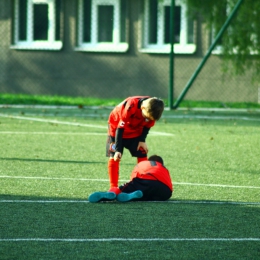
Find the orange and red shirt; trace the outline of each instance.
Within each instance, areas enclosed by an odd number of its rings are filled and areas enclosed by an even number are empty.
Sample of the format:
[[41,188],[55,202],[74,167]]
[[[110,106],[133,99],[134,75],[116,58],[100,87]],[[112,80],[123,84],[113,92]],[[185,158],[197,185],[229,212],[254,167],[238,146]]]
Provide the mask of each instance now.
[[142,161],[135,166],[131,174],[131,180],[135,178],[137,178],[149,180],[157,180],[163,183],[169,187],[171,191],[173,191],[173,187],[170,175],[168,169],[165,167],[160,163],[156,161]]
[[123,130],[122,138],[134,138],[142,135],[144,127],[150,129],[155,123],[154,119],[148,121],[143,117],[141,107],[142,101],[151,97],[147,96],[135,96],[127,98],[113,109],[113,110],[110,114],[108,121],[109,125],[109,135],[115,138],[117,129]]

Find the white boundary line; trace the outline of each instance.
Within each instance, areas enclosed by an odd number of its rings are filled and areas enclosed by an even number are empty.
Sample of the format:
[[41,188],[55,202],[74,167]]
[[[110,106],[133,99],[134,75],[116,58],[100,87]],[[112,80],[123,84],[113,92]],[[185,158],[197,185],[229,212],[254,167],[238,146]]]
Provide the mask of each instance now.
[[[0,113],[0,116],[7,118],[12,118],[17,119],[34,121],[50,123],[57,124],[61,124],[75,126],[89,127],[94,128],[107,129],[107,126],[103,126],[90,124],[86,124],[70,122],[54,120],[44,119],[30,117],[16,116],[11,116]],[[149,133],[154,135],[169,136],[174,136],[174,134],[170,133],[160,132],[152,131]]]
[[103,126],[90,124],[85,124],[70,122],[54,120],[43,119],[37,118],[28,117],[18,116],[13,116],[7,115],[0,113],[0,115],[1,117],[17,119],[26,120],[42,122],[58,124],[70,125],[74,126],[78,126],[89,127],[96,128],[107,129],[107,126]]
[[107,242],[116,241],[125,242],[123,241],[132,242],[144,242],[149,241],[147,242],[168,241],[176,241],[174,242],[183,241],[205,241],[234,242],[232,241],[239,242],[246,242],[244,241],[251,242],[259,242],[260,238],[92,238],[94,239],[88,238],[55,238],[7,238],[5,239],[0,239],[0,242],[26,242],[30,241],[35,242]]
[[11,134],[11,135],[15,134],[20,135],[18,134],[24,135],[28,135],[26,134],[33,135],[101,135],[105,136],[108,134],[104,133],[86,132],[30,132],[12,131],[0,131],[0,134]]
[[260,118],[254,118],[248,117],[242,116],[244,117],[238,116],[215,116],[217,115],[212,116],[194,115],[165,115],[161,118],[170,118],[187,119],[193,118],[196,119],[207,119],[228,120],[238,120],[255,121],[260,121]]
[[[0,175],[0,179],[2,178],[11,179],[34,179],[43,180],[63,180],[68,181],[66,180],[73,181],[89,181],[104,182],[108,182],[108,179],[97,179],[77,178],[69,178],[49,177],[40,177],[20,176],[14,176]],[[260,187],[256,186],[243,186],[233,185],[213,184],[207,184],[195,183],[177,182],[173,182],[174,185],[178,185],[197,186],[205,186],[212,187],[231,188],[236,188],[255,189],[260,189]],[[123,180],[123,179],[120,181],[125,182],[130,181],[128,180]]]
[[199,186],[205,186],[214,187],[231,188],[239,188],[256,189],[260,189],[260,187],[256,186],[243,186],[231,185],[215,184],[209,184],[193,183],[178,182],[174,182],[174,184],[182,185]]

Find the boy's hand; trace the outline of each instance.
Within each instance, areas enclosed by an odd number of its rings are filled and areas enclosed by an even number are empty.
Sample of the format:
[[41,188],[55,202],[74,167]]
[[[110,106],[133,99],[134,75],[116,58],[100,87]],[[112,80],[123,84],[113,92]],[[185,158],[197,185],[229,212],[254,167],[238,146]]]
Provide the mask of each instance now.
[[114,159],[114,161],[120,161],[120,160],[122,156],[123,155],[119,152],[115,152]]
[[137,149],[137,152],[139,149],[143,149],[147,154],[148,152],[148,148],[145,142],[139,142]]

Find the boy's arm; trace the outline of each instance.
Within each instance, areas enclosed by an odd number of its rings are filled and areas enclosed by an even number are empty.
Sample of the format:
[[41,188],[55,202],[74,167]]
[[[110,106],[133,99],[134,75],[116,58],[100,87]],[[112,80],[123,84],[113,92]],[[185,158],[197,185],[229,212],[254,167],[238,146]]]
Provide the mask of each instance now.
[[115,141],[115,148],[116,152],[118,152],[122,153],[122,142],[124,130],[124,128],[117,128],[116,132]]
[[141,142],[145,142],[147,136],[149,132],[150,128],[146,127],[144,127],[142,133],[140,137],[140,140]]
[[120,117],[115,134],[115,151],[114,160],[120,160],[120,159],[122,155],[123,146],[122,143],[123,135],[125,126],[125,122],[127,122],[130,115],[130,111],[132,107],[132,103],[127,101],[125,101],[121,104],[120,113],[119,111]]
[[122,148],[122,143],[124,128],[117,128],[115,138],[115,151],[114,160],[117,161],[121,159],[122,155],[122,151],[123,147]]

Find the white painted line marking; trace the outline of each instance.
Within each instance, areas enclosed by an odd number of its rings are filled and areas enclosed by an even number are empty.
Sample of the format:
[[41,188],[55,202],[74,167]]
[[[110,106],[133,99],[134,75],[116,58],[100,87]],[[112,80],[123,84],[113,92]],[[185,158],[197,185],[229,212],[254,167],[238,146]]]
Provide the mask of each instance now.
[[56,120],[52,120],[36,118],[29,117],[17,116],[11,116],[3,114],[0,113],[0,116],[8,118],[11,118],[25,120],[34,121],[50,123],[59,124],[69,125],[76,126],[90,127],[95,128],[107,129],[107,126],[103,126],[90,124],[85,124],[70,122],[60,121]]
[[163,118],[168,119],[166,118],[176,119],[174,118],[183,119],[192,119],[190,118],[197,119],[206,119],[228,120],[237,120],[254,121],[260,121],[260,118],[253,117],[229,116],[218,116],[214,115],[210,116],[196,115],[166,115],[161,118]]
[[[94,128],[107,129],[107,126],[103,126],[90,124],[85,124],[79,123],[69,122],[54,120],[42,119],[29,117],[15,116],[11,116],[3,114],[0,113],[0,116],[8,118],[12,118],[17,119],[34,121],[50,123],[57,124],[61,124],[75,126],[89,127]],[[154,135],[169,136],[174,136],[174,134],[162,132],[151,131],[150,134]]]
[[[50,177],[41,177],[19,176],[14,176],[0,175],[0,178],[19,179],[29,179],[48,180],[61,180],[67,181],[65,180],[74,181],[87,181],[104,182],[108,182],[108,179],[98,179],[78,178],[70,178]],[[173,182],[174,185],[178,185],[197,186],[205,186],[212,187],[231,188],[236,188],[255,189],[260,189],[260,187],[258,186],[244,186],[234,185],[214,184],[209,184],[193,183],[177,182]],[[123,180],[122,178],[121,182],[126,182],[130,180]]]
[[27,241],[36,242],[105,242],[118,241],[122,242],[126,241],[137,242],[144,242],[149,241],[147,242],[167,241],[176,241],[174,242],[181,241],[211,241],[228,242],[232,241],[241,242],[259,242],[260,238],[92,238],[94,239],[88,238],[56,238],[8,238],[4,239],[0,239],[0,242],[29,242]]
[[199,186],[206,186],[215,187],[232,188],[243,188],[256,189],[260,189],[260,187],[254,186],[245,186],[231,185],[215,184],[209,184],[193,183],[178,182],[174,182],[174,184],[182,185]]
[[0,131],[0,134],[9,134],[14,135],[12,134],[23,135],[55,135],[101,135],[105,136],[108,134],[104,133],[87,132],[76,132],[78,133],[72,132],[20,132],[4,131]]
[[86,109],[98,110],[99,109],[106,109],[111,110],[115,107],[113,106],[83,106],[83,108],[79,108],[79,106],[67,105],[68,106],[64,105],[21,105],[3,104],[5,105],[0,105],[0,108],[21,108],[26,109],[24,108],[37,109],[61,109],[78,110],[80,111]]

